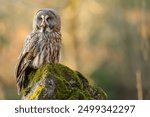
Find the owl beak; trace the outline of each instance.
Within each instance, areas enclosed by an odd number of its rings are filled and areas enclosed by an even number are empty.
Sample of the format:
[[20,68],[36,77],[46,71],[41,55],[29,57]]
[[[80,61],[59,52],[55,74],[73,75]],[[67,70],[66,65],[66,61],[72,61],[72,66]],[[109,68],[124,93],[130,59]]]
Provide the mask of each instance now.
[[45,28],[46,26],[46,24],[44,20],[43,20],[41,24],[41,27]]
[[41,32],[44,32],[46,25],[45,21],[42,21],[41,26]]

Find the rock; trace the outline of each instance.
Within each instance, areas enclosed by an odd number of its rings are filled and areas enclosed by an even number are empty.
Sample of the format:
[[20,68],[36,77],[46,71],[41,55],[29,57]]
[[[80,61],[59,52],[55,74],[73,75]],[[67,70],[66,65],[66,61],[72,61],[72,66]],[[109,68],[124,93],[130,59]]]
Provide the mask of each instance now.
[[85,77],[80,73],[76,71],[74,71],[69,68],[68,67],[61,64],[48,64],[44,66],[42,66],[37,70],[32,70],[28,77],[29,79],[29,85],[23,90],[23,94],[22,99],[31,100],[74,100],[85,100],[98,99],[96,100],[106,99],[106,94],[101,88],[97,88],[89,85],[89,83]]

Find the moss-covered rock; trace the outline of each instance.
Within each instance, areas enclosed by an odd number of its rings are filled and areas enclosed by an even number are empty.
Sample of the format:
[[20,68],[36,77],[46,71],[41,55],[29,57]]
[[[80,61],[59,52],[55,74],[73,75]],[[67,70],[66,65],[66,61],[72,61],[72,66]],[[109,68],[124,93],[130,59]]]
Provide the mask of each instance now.
[[96,88],[89,85],[89,83],[85,77],[80,73],[76,71],[74,71],[67,67],[61,64],[48,64],[44,66],[42,66],[37,70],[33,70],[29,75],[29,84],[23,91],[23,95],[22,99],[29,99],[33,100],[38,99],[51,99],[70,100],[80,100],[99,99],[106,99],[106,93],[100,88]]

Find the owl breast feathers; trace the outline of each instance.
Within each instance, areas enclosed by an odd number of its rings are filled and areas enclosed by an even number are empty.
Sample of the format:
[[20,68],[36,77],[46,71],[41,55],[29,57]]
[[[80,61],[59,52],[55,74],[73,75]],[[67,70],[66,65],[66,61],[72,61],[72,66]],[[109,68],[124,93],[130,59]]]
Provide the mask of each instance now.
[[52,9],[40,9],[36,14],[33,23],[33,30],[31,34],[29,34],[27,38],[23,49],[19,57],[18,63],[16,69],[16,78],[18,91],[18,95],[28,84],[28,75],[31,69],[36,69],[40,67],[42,65],[49,63],[57,63],[59,62],[61,43],[61,34],[60,29],[61,25],[60,18],[56,11]]

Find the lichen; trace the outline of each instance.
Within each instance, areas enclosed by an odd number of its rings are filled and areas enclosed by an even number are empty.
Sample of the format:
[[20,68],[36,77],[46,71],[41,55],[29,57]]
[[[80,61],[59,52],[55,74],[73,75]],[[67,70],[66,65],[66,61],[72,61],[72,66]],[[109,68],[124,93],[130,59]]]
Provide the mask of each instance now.
[[29,100],[33,100],[38,99],[39,96],[44,88],[44,86],[43,85],[39,85],[37,88],[36,90],[35,88],[35,90],[29,98]]

